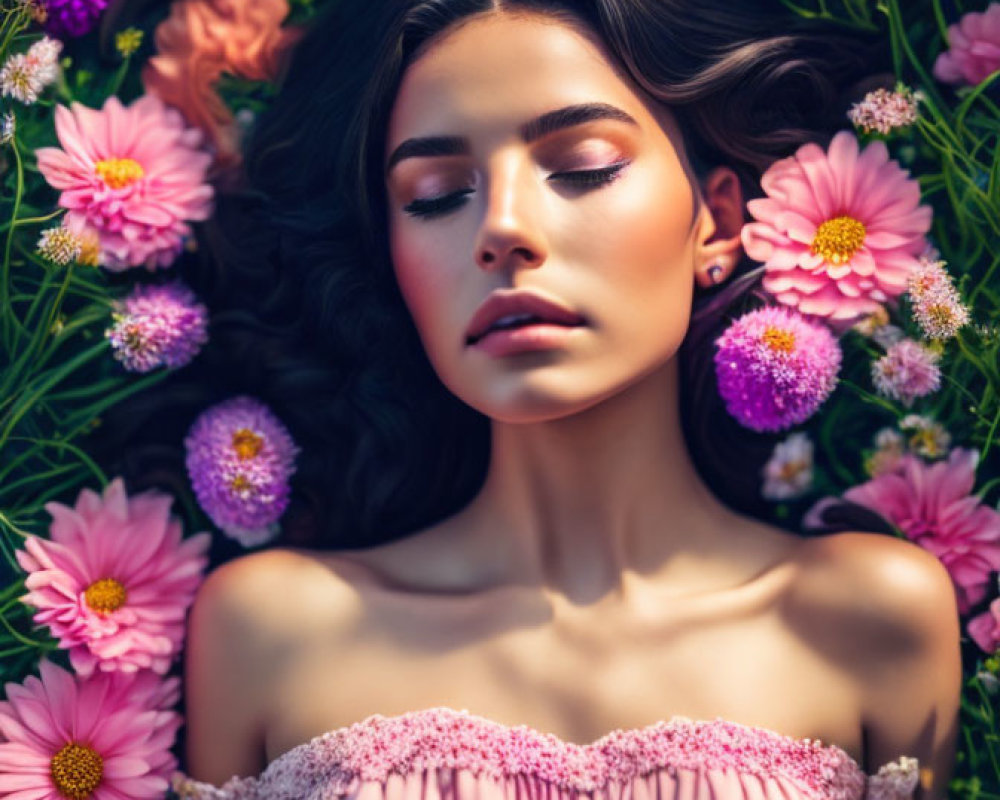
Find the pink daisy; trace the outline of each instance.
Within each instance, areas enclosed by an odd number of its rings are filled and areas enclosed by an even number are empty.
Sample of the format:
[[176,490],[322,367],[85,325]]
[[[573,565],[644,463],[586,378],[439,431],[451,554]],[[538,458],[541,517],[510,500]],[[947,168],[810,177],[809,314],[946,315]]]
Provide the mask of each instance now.
[[198,129],[186,127],[181,115],[153,95],[144,95],[125,108],[116,96],[109,97],[100,111],[75,102],[69,108],[57,106],[55,112],[55,130],[63,149],[48,147],[36,150],[39,169],[51,187],[62,191],[58,204],[69,209],[65,224],[73,230],[90,229],[96,231],[100,239],[101,265],[115,272],[140,265],[151,271],[172,265],[192,231],[186,220],[205,220],[213,213],[213,189],[204,179],[213,156],[201,150],[202,134]]
[[147,671],[130,677],[119,673],[96,673],[89,677],[77,676],[44,658],[39,665],[40,677],[29,676],[22,685],[5,683],[6,701],[0,701],[0,797],[22,800],[62,800],[73,798],[92,800],[153,800],[163,797],[178,763],[170,751],[182,721],[180,716],[162,703],[179,698],[179,678],[163,680]]
[[103,497],[90,490],[81,491],[74,509],[52,501],[44,506],[53,518],[49,539],[28,536],[24,551],[16,551],[17,562],[29,573],[25,585],[30,591],[20,599],[39,610],[33,618],[38,625],[47,625],[69,655],[73,669],[85,676],[97,670],[133,672],[145,667],[163,675],[182,646],[186,612],[202,579],[207,562],[208,533],[199,533],[182,541],[181,523],[170,515],[171,496],[151,491],[127,498],[122,478],[116,478],[105,488]]
[[[878,475],[867,482],[846,491],[842,498],[873,510],[897,527],[905,536],[937,556],[948,570],[956,587],[959,611],[963,614],[986,596],[991,571],[1000,570],[1000,512],[982,503],[978,497],[972,494],[979,454],[976,450],[954,448],[947,459],[929,464],[909,452],[902,455],[898,471]],[[825,497],[809,511],[804,522],[808,526],[819,520],[825,507],[837,501]]]
[[815,142],[801,146],[794,156],[778,160],[762,175],[761,186],[768,197],[752,199],[746,205],[755,220],[742,228],[742,242],[749,257],[765,263],[764,289],[781,302],[803,313],[822,317],[839,331],[879,309],[880,304],[900,295],[906,288],[908,276],[927,244],[924,235],[931,226],[932,208],[920,205],[919,183],[889,157],[885,143],[874,140],[861,153],[855,134],[842,130],[833,137],[827,155]]
[[992,2],[985,12],[969,12],[962,16],[958,23],[948,27],[948,37],[950,51],[939,54],[933,67],[934,77],[943,82],[953,84],[978,85],[1000,67],[1000,3]]

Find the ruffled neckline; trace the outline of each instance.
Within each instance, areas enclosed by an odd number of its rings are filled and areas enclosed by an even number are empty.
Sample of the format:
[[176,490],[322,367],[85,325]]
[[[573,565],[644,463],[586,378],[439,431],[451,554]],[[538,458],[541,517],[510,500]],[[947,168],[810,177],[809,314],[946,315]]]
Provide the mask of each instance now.
[[767,777],[779,773],[803,785],[818,788],[824,798],[891,800],[910,797],[918,779],[918,759],[904,756],[881,766],[876,773],[867,774],[859,763],[840,746],[809,738],[797,738],[765,727],[733,722],[720,716],[701,720],[679,715],[641,727],[615,729],[586,744],[570,742],[525,724],[508,725],[463,709],[437,706],[391,715],[373,714],[360,721],[322,733],[276,757],[258,777],[233,777],[220,788],[196,781],[177,771],[171,785],[180,798],[223,798],[265,797],[268,783],[284,783],[290,773],[300,774],[305,763],[334,791],[345,791],[359,779],[384,782],[390,774],[404,774],[432,767],[460,768],[498,777],[528,773],[566,788],[590,791],[660,769],[696,768],[735,769]]

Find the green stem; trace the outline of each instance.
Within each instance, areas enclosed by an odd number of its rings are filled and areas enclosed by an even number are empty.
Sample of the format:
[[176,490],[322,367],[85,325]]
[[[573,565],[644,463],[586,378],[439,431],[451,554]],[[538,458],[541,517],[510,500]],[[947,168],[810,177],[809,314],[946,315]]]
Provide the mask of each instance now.
[[[57,294],[55,301],[51,307],[49,317],[44,329],[47,332],[51,332],[52,328],[60,310],[64,296],[72,276],[73,265],[71,262],[66,268],[63,280]],[[43,337],[41,341],[45,341]]]
[[992,278],[995,271],[1000,264],[1000,256],[994,259],[981,280],[977,284],[969,296],[968,303],[970,306],[974,305],[975,300],[981,291],[983,291]]
[[13,523],[6,515],[0,512],[0,521],[12,531],[18,535],[26,538],[32,534],[17,527]]
[[[9,307],[10,283],[10,262],[15,228],[11,227],[7,235],[2,271],[0,278],[0,312],[3,312],[4,322],[4,340],[9,343],[7,352],[11,355],[14,351],[15,342],[11,341],[13,337],[13,314]],[[12,218],[16,219],[20,206],[24,188],[24,180],[23,167],[15,131],[15,135],[10,142],[16,160],[16,186]]]
[[21,401],[11,409],[10,418],[0,437],[0,451],[19,421],[47,391],[88,362],[101,355],[109,346],[107,341],[103,340],[59,367],[46,377],[29,397]]
[[33,647],[41,647],[46,646],[44,642],[29,639],[14,629],[7,620],[5,616],[0,609],[0,620],[14,638],[26,645]]
[[956,380],[949,375],[942,372],[942,378],[956,389],[970,401],[973,405],[972,407],[978,409],[974,412],[968,412],[974,414],[980,422],[987,424],[991,421],[977,412],[980,407],[980,402],[961,382]]
[[865,401],[883,408],[892,413],[895,419],[900,416],[899,412],[895,406],[885,399],[879,396],[873,394],[849,380],[841,378],[837,381],[849,388]]
[[1000,384],[1000,376],[996,373],[974,353],[965,341],[962,329],[956,333],[955,339],[958,344],[961,351],[965,358],[978,369],[990,384]]
[[126,57],[118,69],[113,79],[109,85],[106,92],[108,96],[116,94],[119,90],[128,71],[130,64],[130,58]]
[[984,461],[993,443],[998,424],[1000,424],[1000,406],[994,418],[981,453],[981,457]]
[[940,36],[944,42],[948,42],[947,26],[948,27],[942,8],[941,9],[940,0],[933,0],[932,5],[935,18],[939,31]]
[[53,219],[66,211],[64,208],[60,208],[46,216],[17,219],[13,219],[0,225],[0,232],[6,231],[12,227],[20,227],[29,224],[42,223]]

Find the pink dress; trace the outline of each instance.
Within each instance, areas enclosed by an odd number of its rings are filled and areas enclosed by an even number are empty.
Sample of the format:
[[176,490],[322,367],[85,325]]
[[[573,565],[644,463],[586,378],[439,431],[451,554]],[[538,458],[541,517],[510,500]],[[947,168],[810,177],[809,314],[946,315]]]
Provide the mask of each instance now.
[[376,714],[354,724],[325,733],[280,755],[257,777],[233,777],[220,787],[196,781],[179,772],[173,774],[172,789],[183,800],[526,800],[900,800],[911,797],[918,781],[917,759],[904,756],[869,775],[840,747],[724,720],[698,721],[679,716],[639,729],[614,730],[586,746],[568,742],[525,725],[513,727],[464,711],[438,706],[388,717]]

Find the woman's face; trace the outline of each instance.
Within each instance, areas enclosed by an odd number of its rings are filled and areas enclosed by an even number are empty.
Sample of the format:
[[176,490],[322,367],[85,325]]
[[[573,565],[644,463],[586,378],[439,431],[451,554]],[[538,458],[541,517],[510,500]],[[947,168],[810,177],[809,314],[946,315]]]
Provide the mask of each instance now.
[[[494,419],[512,422],[542,421],[581,411],[640,380],[674,356],[686,332],[692,299],[696,238],[694,183],[683,158],[681,138],[670,116],[647,105],[634,86],[614,69],[596,45],[566,24],[542,16],[499,13],[475,17],[438,38],[407,70],[391,113],[386,152],[390,246],[396,277],[428,357],[443,383],[464,402]],[[563,308],[563,315],[534,307],[527,309],[549,322],[490,334],[471,345],[466,339],[476,311],[493,292],[512,297],[535,294]]]

